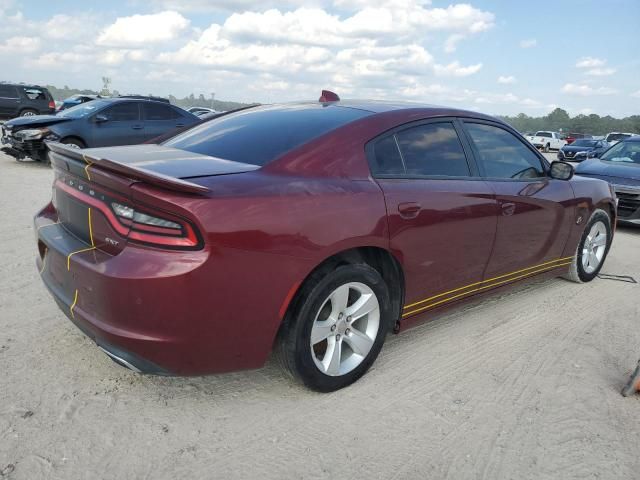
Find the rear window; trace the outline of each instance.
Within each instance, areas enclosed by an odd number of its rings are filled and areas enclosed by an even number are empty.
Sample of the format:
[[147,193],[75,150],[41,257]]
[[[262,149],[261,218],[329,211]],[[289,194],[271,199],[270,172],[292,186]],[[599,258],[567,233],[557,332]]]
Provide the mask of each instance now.
[[279,157],[285,153],[341,126],[369,115],[368,111],[336,106],[325,106],[318,104],[285,105],[257,107],[221,116],[199,125],[165,142],[166,146],[234,161],[262,166]]
[[535,136],[542,137],[551,138],[552,136],[551,132],[540,131],[538,132],[537,132]]
[[45,90],[36,88],[22,88],[23,91],[26,96],[31,100],[47,100],[47,96],[45,92]]

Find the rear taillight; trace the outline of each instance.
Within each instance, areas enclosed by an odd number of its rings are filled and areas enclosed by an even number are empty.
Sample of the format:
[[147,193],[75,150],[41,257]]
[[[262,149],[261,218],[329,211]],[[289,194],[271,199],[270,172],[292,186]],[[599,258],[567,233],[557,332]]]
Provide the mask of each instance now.
[[126,204],[124,199],[111,197],[105,192],[98,192],[91,186],[75,180],[67,183],[57,179],[56,187],[80,201],[100,211],[117,233],[131,241],[165,248],[184,249],[198,249],[202,248],[201,238],[192,224],[187,220],[162,212],[155,212]]
[[48,107],[50,109],[55,109],[55,103],[52,99],[50,102],[49,100]]
[[129,230],[128,239],[150,244],[173,247],[194,247],[198,246],[198,239],[194,229],[188,222],[175,218],[160,217],[155,214],[147,213],[137,210],[132,207],[116,202],[111,202],[111,208],[118,222],[123,226]]

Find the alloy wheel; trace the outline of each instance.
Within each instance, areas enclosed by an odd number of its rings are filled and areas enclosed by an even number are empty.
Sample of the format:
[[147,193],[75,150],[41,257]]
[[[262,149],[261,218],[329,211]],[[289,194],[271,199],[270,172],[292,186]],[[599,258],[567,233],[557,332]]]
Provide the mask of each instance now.
[[351,282],[340,286],[333,291],[323,303],[315,317],[310,336],[311,353],[316,367],[325,374],[331,376],[338,376],[346,374],[356,368],[368,355],[377,337],[380,326],[380,307],[378,299],[372,289],[363,283]]
[[607,246],[607,229],[605,225],[601,220],[593,224],[584,242],[582,250],[582,267],[587,274],[593,273],[600,265],[604,257]]

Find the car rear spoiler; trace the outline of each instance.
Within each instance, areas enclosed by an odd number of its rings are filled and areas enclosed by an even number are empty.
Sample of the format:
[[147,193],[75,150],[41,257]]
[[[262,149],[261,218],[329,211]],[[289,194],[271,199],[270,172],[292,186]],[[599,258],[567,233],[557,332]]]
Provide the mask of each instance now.
[[45,141],[48,148],[53,152],[82,162],[88,165],[95,166],[101,169],[122,175],[132,179],[174,191],[185,193],[206,193],[211,190],[207,187],[190,182],[177,178],[165,175],[145,169],[135,167],[104,158],[99,158],[83,153],[83,150],[65,145],[57,142]]

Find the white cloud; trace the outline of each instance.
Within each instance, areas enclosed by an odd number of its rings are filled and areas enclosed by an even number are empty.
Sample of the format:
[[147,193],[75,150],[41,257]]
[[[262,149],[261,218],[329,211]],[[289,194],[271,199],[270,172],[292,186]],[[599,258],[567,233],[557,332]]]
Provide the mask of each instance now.
[[601,67],[605,65],[606,61],[598,58],[590,57],[583,57],[578,60],[575,66],[578,68],[588,68]]
[[497,80],[498,83],[501,84],[512,84],[516,83],[516,79],[514,76],[510,75],[511,76],[499,76]]
[[174,11],[165,11],[160,13],[147,15],[135,15],[127,17],[120,17],[112,24],[104,29],[99,36],[96,42],[98,45],[128,47],[134,45],[140,45],[166,41],[174,39],[189,26],[189,21],[180,14]]
[[614,89],[609,87],[602,87],[594,88],[588,85],[582,84],[582,85],[570,83],[563,85],[562,92],[572,95],[587,96],[612,95],[618,92]]
[[2,43],[0,43],[0,52],[14,54],[16,55],[24,53],[32,53],[39,50],[41,47],[41,40],[37,37],[15,36],[9,38]]
[[519,45],[520,45],[521,48],[532,48],[536,46],[537,46],[537,39],[533,38],[531,39],[527,39],[520,41]]
[[462,66],[457,60],[447,65],[440,65],[438,64],[434,65],[434,70],[437,76],[447,76],[462,77],[471,75],[477,73],[482,67],[482,63],[466,66]]
[[444,45],[444,49],[446,53],[452,53],[456,51],[458,43],[465,39],[465,35],[461,34],[451,34],[446,40]]
[[616,68],[592,68],[594,69],[587,70],[584,74],[591,76],[608,76],[612,75],[616,72]]
[[638,90],[630,94],[631,97],[636,98],[640,98],[640,90]]

